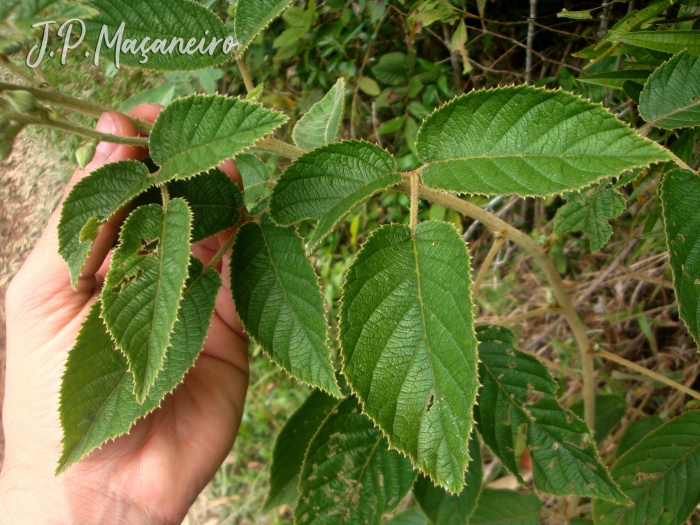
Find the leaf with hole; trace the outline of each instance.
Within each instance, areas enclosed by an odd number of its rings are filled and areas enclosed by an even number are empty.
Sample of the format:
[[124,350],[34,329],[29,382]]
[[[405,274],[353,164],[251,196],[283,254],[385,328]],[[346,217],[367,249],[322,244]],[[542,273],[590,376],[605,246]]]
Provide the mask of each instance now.
[[687,128],[700,126],[700,58],[685,51],[680,53],[656,70],[649,79],[640,97],[639,111],[644,120],[653,126],[665,129]]
[[75,286],[92,248],[93,243],[102,225],[139,195],[147,190],[155,181],[144,164],[136,161],[123,161],[105,165],[79,181],[72,189],[63,204],[58,230],[59,252],[68,265],[71,278],[71,284]]
[[700,261],[696,255],[700,247],[700,195],[700,177],[691,171],[676,169],[665,174],[661,183],[661,197],[667,246],[669,251],[675,293],[679,308],[679,314],[697,344],[700,344]]
[[669,153],[657,144],[641,137],[604,108],[562,91],[552,91],[524,86],[475,91],[459,97],[444,105],[424,121],[417,138],[418,158],[425,164],[422,173],[423,183],[430,188],[458,193],[481,194],[517,194],[523,196],[542,196],[576,190],[608,176],[616,176],[627,170],[670,159]]
[[[121,64],[160,71],[197,70],[222,64],[230,60],[230,55],[223,52],[223,43],[230,33],[224,24],[212,11],[192,0],[121,0],[117,2],[109,0],[89,0],[90,4],[100,12],[99,16],[85,21],[86,31],[85,38],[95,52],[95,61],[103,55],[114,61],[118,68]],[[194,45],[189,44],[194,39]]]
[[330,349],[327,344],[328,330],[326,314],[317,276],[310,262],[305,256],[302,241],[293,228],[276,226],[265,213],[260,219],[260,223],[249,222],[239,229],[233,249],[231,264],[231,287],[237,311],[245,329],[271,358],[275,362],[300,381],[320,388],[339,398],[340,391],[335,378]]
[[397,165],[392,155],[378,146],[366,142],[346,141],[320,147],[299,157],[285,171],[273,190],[270,209],[272,218],[279,224],[288,225],[297,223],[308,218],[316,219],[318,223],[307,244],[307,253],[311,253],[348,213],[375,194],[401,182],[401,176],[397,171]]
[[341,77],[328,93],[305,114],[300,119],[295,126],[293,132],[293,138],[296,145],[300,148],[310,150],[336,141],[343,116],[345,92],[345,79]]
[[300,477],[299,487],[300,497],[295,512],[295,523],[302,525],[312,524],[316,525],[333,524],[381,525],[382,515],[395,509],[409,491],[414,482],[416,474],[409,459],[394,450],[390,450],[387,439],[366,415],[362,414],[361,408],[355,397],[348,397],[333,410],[309,444]]
[[251,147],[260,139],[264,137],[286,122],[287,117],[278,112],[244,100],[216,95],[206,96],[194,95],[179,99],[167,106],[159,115],[153,127],[150,140],[150,151],[153,161],[162,168],[156,176],[159,184],[175,179],[187,178],[216,167],[222,162]]
[[591,252],[597,252],[605,246],[612,235],[612,229],[608,221],[617,217],[626,209],[625,198],[617,189],[601,182],[579,192],[565,194],[568,203],[558,210],[555,217],[555,233],[560,236],[569,231],[584,231],[588,235]]
[[612,480],[606,468],[599,459],[587,425],[571,412],[561,408],[555,396],[557,385],[546,368],[535,357],[513,349],[514,334],[509,329],[493,326],[481,326],[476,329],[479,342],[479,378],[482,384],[475,413],[478,429],[486,444],[502,463],[522,483],[515,453],[518,437],[523,434],[532,459],[535,488],[542,492],[562,496],[572,495],[603,498],[619,503],[627,503],[626,498]]
[[179,385],[201,351],[209,328],[221,279],[215,270],[204,270],[201,262],[191,257],[188,278],[171,341],[156,381],[144,402],[139,404],[134,395],[134,382],[125,357],[115,346],[100,316],[100,302],[94,304],[80,330],[75,346],[69,353],[61,384],[59,412],[63,431],[63,448],[57,471],[61,472],[107,441],[128,432],[134,422],[157,408],[165,396]]
[[473,431],[469,441],[469,451],[470,459],[466,473],[465,486],[460,494],[451,494],[440,487],[436,487],[429,478],[419,474],[413,489],[413,493],[421,508],[429,519],[432,525],[468,525],[469,519],[476,507],[482,488],[482,476],[483,478],[481,447],[479,438]]
[[513,491],[484,488],[479,499],[478,505],[471,517],[469,523],[471,525],[538,525],[540,521],[540,515],[542,504],[536,494],[524,494]]
[[272,184],[270,172],[266,165],[254,155],[250,154],[241,154],[236,157],[236,165],[241,175],[244,189],[244,202],[250,215],[256,215],[266,208],[272,191]]
[[243,205],[243,198],[239,188],[226,174],[216,167],[208,172],[187,180],[173,181],[168,184],[168,190],[171,198],[183,198],[188,203],[193,215],[192,224],[192,242],[198,242],[225,230],[232,228],[239,222],[241,216],[240,209]]
[[236,53],[240,57],[246,50],[256,37],[262,31],[274,20],[281,15],[286,8],[292,3],[292,0],[238,0],[236,4],[234,20],[234,27],[236,36],[239,46]]
[[312,439],[319,429],[326,418],[338,404],[338,399],[320,390],[314,390],[303,403],[288,419],[276,438],[270,466],[269,487],[263,509],[268,510],[283,504],[294,505],[298,497],[297,487],[305,453]]
[[687,412],[648,434],[615,462],[611,471],[613,478],[633,503],[628,506],[616,505],[605,501],[595,500],[593,508],[595,523],[599,525],[658,525],[683,525],[691,516],[700,499],[700,412]]
[[173,199],[164,207],[154,204],[137,208],[126,220],[121,230],[119,246],[114,252],[101,295],[103,319],[118,348],[123,351],[134,379],[134,392],[139,403],[144,403],[162,367],[171,336],[186,279],[189,260],[192,213],[184,199]]
[[435,483],[455,493],[461,492],[468,459],[467,442],[473,424],[472,411],[478,386],[477,375],[477,345],[473,331],[469,256],[464,242],[453,226],[443,222],[429,221],[418,225],[414,235],[408,227],[396,224],[382,227],[369,238],[348,271],[344,285],[340,317],[340,336],[343,372],[366,411],[387,435],[392,446],[409,455],[416,466],[431,477]]

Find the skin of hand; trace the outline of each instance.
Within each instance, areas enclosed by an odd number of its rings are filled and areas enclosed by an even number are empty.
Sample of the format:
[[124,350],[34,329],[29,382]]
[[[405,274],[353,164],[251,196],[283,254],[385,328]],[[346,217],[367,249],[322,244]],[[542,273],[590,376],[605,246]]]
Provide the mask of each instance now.
[[[200,491],[206,486],[231,449],[240,424],[248,382],[248,345],[232,301],[228,271],[222,271],[223,284],[216,302],[216,308],[202,353],[179,387],[163,401],[160,408],[135,424],[129,433],[104,445],[57,477],[54,473],[61,450],[62,432],[58,417],[59,387],[67,355],[90,308],[97,299],[109,265],[110,251],[126,213],[125,209],[102,227],[76,289],[71,288],[67,267],[58,253],[57,228],[60,216],[60,205],[30,256],[11,283],[6,294],[7,330],[7,360],[5,397],[2,415],[6,441],[5,463],[0,478],[0,522],[16,524],[149,524],[180,523]],[[147,151],[129,146],[100,143],[91,164],[74,173],[68,188],[103,164],[129,159],[142,160]],[[113,135],[138,136],[131,121],[117,112],[103,113],[96,129]],[[225,232],[192,247],[192,253],[206,265],[234,231]],[[132,116],[153,122],[162,107],[144,104],[131,111]],[[231,160],[220,166],[239,185],[241,177]],[[225,255],[219,269],[228,267],[230,254]]]

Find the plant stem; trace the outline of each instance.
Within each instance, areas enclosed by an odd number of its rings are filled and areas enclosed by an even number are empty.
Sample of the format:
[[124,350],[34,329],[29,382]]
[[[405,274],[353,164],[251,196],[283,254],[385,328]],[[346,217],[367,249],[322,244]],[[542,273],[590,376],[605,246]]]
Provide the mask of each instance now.
[[495,234],[495,240],[482,264],[472,289],[472,298],[476,297],[487,272],[496,256],[507,239],[507,236],[502,234]]
[[506,318],[496,322],[499,324],[505,326],[511,325],[526,319],[534,317],[551,313],[561,313],[562,309],[558,307],[550,307],[544,307],[529,311],[522,314],[517,315]]
[[[585,420],[591,429],[595,426],[595,376],[594,361],[589,340],[586,333],[586,329],[576,311],[567,293],[558,271],[540,244],[524,233],[487,211],[455,196],[431,190],[422,186],[419,190],[419,196],[426,200],[454,210],[464,215],[480,221],[492,232],[502,232],[505,237],[520,246],[538,262],[550,284],[555,298],[570,326],[579,349],[582,362],[584,411]],[[397,187],[401,192],[410,193],[410,185],[405,182],[401,182]]]
[[534,21],[537,15],[537,0],[530,0],[530,20],[528,25],[526,59],[526,76],[525,81],[528,85],[532,84],[533,53],[533,48],[535,28]]
[[0,52],[0,65],[9,71],[14,75],[31,85],[37,85],[41,83],[21,67],[14,64],[8,56]]
[[419,201],[420,202],[419,194],[420,176],[420,171],[414,171],[410,179],[410,229],[412,234],[415,234],[418,221]]
[[[31,93],[39,100],[53,106],[59,107],[92,117],[99,118],[102,114],[114,110],[90,102],[66,95],[54,90],[41,89],[27,86],[21,86],[0,82],[0,91],[12,91],[23,90]],[[131,117],[127,115],[139,132],[149,134],[152,128],[152,124],[142,120]]]
[[162,204],[164,208],[168,208],[167,207],[170,201],[169,190],[168,192],[167,184],[164,184],[160,186],[161,195],[162,199]]
[[125,137],[104,133],[66,121],[47,118],[48,119],[25,121],[28,124],[36,124],[54,128],[69,132],[99,141],[139,147],[148,147],[149,142],[149,138],[133,137]]
[[221,247],[207,266],[205,270],[214,269],[221,260],[226,253],[231,249],[235,241],[236,236],[234,233]]
[[244,82],[244,84],[248,93],[252,92],[256,88],[253,82],[244,56],[236,59],[236,61],[240,72]]
[[653,371],[643,367],[635,363],[623,358],[604,350],[597,350],[592,353],[595,356],[599,356],[615,362],[665,384],[686,394],[696,399],[700,400],[700,392],[695,391],[685,386],[663,376]]

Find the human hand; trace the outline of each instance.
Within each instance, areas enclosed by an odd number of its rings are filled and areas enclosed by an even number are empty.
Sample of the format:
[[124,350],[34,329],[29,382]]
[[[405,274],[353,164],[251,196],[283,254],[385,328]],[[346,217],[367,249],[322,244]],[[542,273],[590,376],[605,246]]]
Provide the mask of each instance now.
[[[247,339],[233,307],[228,272],[222,272],[223,283],[204,349],[182,384],[165,398],[160,408],[135,424],[130,433],[104,445],[57,478],[54,473],[61,450],[62,432],[58,415],[59,389],[64,366],[80,327],[97,298],[109,265],[110,251],[125,213],[118,214],[102,228],[75,290],[71,288],[68,269],[58,253],[57,228],[60,216],[60,206],[53,214],[39,242],[11,284],[6,295],[7,329],[7,362],[5,400],[2,414],[6,441],[5,463],[0,478],[0,522],[18,524],[68,523],[75,524],[142,523],[181,523],[195,498],[213,476],[232,447],[240,423],[248,381]],[[73,175],[69,187],[104,164],[128,159],[141,160],[147,155],[144,149],[101,143],[91,164]],[[120,113],[104,113],[96,126],[99,131],[124,136],[138,136],[133,124]],[[228,231],[193,246],[192,251],[206,265],[234,232]],[[135,108],[130,115],[153,122],[162,107],[146,105]],[[221,169],[240,184],[240,176],[231,160],[222,164]],[[222,259],[222,267],[228,267],[229,254]]]

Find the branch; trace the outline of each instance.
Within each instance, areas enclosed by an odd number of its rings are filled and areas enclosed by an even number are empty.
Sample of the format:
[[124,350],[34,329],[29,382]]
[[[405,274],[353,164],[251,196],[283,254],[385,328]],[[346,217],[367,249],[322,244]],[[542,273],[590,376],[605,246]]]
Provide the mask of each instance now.
[[494,259],[507,239],[507,235],[503,233],[494,233],[495,240],[482,264],[476,279],[474,282],[472,290],[472,298],[476,297],[483,281],[485,278],[486,274]]
[[[570,326],[579,349],[582,362],[584,408],[585,420],[591,429],[595,421],[595,373],[593,356],[590,352],[590,344],[583,324],[566,292],[565,288],[558,271],[540,244],[524,233],[492,214],[479,207],[452,195],[446,194],[421,187],[418,192],[421,198],[454,210],[464,215],[480,221],[492,232],[502,232],[505,237],[518,245],[531,255],[541,267],[550,284],[555,298]],[[410,184],[403,182],[396,187],[402,192],[410,194]]]
[[533,58],[533,46],[535,29],[534,20],[537,15],[537,0],[530,0],[530,18],[528,26],[526,58],[526,76],[525,83],[531,86],[532,80]]
[[237,64],[245,85],[246,89],[248,93],[252,92],[256,88],[253,82],[246,62],[245,61],[245,57],[241,57],[236,59]]

